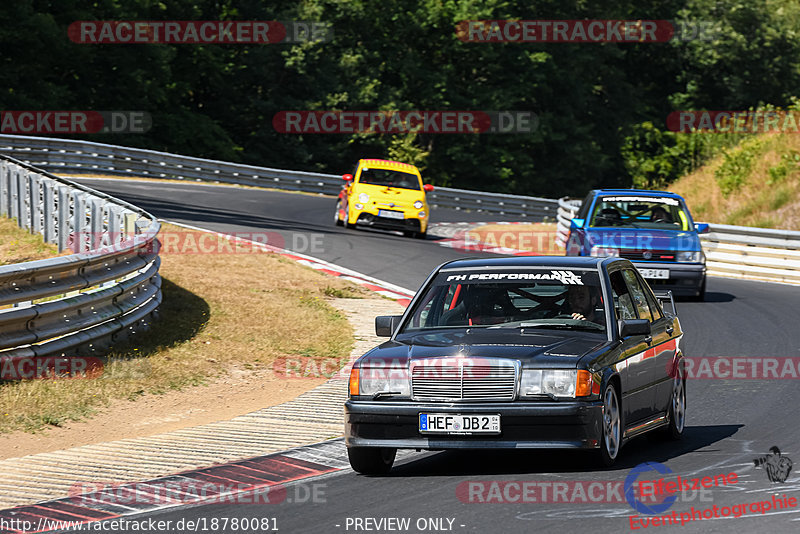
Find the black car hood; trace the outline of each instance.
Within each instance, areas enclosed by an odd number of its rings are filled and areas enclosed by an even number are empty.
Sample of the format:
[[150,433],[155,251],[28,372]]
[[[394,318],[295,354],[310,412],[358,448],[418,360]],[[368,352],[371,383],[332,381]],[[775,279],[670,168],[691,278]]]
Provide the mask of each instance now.
[[448,330],[442,332],[422,333],[411,336],[405,335],[399,339],[387,342],[367,353],[361,360],[362,365],[367,361],[380,365],[403,366],[410,360],[441,357],[506,358],[520,361],[523,366],[548,367],[573,367],[584,356],[596,350],[607,341],[604,336],[573,332],[543,333],[530,333],[522,334],[518,331],[482,331]]

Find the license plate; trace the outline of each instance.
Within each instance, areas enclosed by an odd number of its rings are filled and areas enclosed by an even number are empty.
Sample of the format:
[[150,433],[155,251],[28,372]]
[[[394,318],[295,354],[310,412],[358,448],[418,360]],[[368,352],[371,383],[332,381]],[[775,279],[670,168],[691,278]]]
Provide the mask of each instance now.
[[404,219],[404,213],[402,212],[387,210],[379,210],[378,213],[379,216],[382,217],[394,219]]
[[643,278],[648,279],[669,279],[669,269],[657,269],[637,268]]
[[419,433],[436,434],[500,434],[500,414],[486,415],[433,414],[419,413]]

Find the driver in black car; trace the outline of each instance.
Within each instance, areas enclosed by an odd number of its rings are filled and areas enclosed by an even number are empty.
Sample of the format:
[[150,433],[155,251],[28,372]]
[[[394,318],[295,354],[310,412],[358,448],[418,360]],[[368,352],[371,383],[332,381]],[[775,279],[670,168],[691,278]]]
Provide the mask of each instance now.
[[567,300],[567,304],[571,312],[571,318],[577,320],[583,320],[602,324],[603,320],[602,314],[597,312],[599,297],[596,291],[592,287],[581,285],[569,286]]

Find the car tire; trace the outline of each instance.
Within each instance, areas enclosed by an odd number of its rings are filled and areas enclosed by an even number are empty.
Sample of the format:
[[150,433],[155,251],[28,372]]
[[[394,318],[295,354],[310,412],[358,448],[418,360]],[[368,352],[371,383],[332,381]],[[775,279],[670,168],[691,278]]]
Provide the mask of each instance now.
[[336,209],[334,218],[336,226],[343,226],[343,222],[340,218],[339,216],[339,212],[341,208],[341,200],[338,200],[336,205]]
[[408,230],[404,230],[403,232],[403,236],[406,237],[410,238],[415,236],[415,232]]
[[679,440],[682,438],[685,426],[686,406],[686,389],[685,370],[682,374],[679,370],[673,379],[673,387],[669,410],[669,422],[667,426],[662,428],[659,434],[661,438],[672,440]]
[[350,229],[355,228],[356,225],[349,222],[349,218],[350,214],[349,215],[349,210],[345,210],[345,218],[343,222],[343,226],[346,228]]
[[395,459],[397,449],[393,448],[361,447],[348,447],[347,449],[349,462],[353,470],[361,474],[368,475],[378,475],[389,474]]
[[426,239],[427,235],[427,231],[423,232],[418,232],[414,233],[414,237],[417,239],[421,239],[422,240]]
[[619,454],[621,446],[622,430],[621,407],[617,390],[613,384],[608,384],[603,393],[602,433],[600,441],[600,449],[598,454],[600,463],[606,467],[611,467],[615,462]]

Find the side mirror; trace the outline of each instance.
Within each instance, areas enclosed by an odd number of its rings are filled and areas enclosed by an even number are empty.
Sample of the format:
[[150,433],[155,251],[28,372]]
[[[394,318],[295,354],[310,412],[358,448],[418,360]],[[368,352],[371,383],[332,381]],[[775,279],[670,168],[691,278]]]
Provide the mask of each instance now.
[[384,337],[391,337],[392,334],[400,324],[400,320],[402,316],[377,316],[375,319],[375,331],[377,336]]
[[578,218],[572,218],[570,222],[570,229],[579,229],[583,227],[586,220]]
[[706,223],[695,223],[695,228],[698,234],[702,234],[709,233],[710,231],[710,225]]
[[345,181],[352,181],[353,177],[353,175],[349,174],[344,174],[341,178]]
[[651,323],[646,319],[628,319],[620,321],[619,326],[619,333],[621,338],[638,335],[651,335]]
[[433,192],[434,190],[434,186],[431,184],[425,184],[423,187],[424,191],[427,192]]

